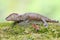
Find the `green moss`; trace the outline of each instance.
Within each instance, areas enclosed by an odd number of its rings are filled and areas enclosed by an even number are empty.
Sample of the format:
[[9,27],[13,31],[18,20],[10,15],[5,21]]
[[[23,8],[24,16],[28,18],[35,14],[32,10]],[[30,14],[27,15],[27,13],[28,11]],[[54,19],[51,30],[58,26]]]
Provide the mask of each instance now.
[[40,30],[38,32],[33,28],[31,24],[27,26],[21,26],[17,25],[12,28],[12,26],[11,28],[12,23],[0,23],[0,39],[3,40],[60,40],[60,27],[59,23],[47,23],[50,25],[46,28],[42,25],[38,25],[40,26]]

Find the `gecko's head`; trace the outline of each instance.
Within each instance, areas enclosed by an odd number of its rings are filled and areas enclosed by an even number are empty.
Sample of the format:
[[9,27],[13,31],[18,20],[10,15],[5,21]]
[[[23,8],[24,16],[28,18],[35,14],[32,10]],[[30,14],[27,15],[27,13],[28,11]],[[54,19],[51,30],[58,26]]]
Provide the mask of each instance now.
[[18,21],[19,20],[18,16],[20,16],[16,13],[14,13],[10,14],[8,17],[4,18],[8,21]]

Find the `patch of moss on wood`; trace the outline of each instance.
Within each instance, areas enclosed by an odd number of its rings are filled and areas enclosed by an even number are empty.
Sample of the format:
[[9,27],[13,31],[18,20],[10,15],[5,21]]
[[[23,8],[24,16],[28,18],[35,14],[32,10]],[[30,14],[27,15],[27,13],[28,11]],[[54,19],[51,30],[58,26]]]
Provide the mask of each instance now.
[[0,23],[0,39],[3,40],[60,40],[60,27],[59,23],[48,23],[49,25],[47,28],[42,25],[39,25],[40,29],[38,32],[31,26],[31,24],[27,26],[23,26],[15,25],[13,28],[11,27],[12,23]]

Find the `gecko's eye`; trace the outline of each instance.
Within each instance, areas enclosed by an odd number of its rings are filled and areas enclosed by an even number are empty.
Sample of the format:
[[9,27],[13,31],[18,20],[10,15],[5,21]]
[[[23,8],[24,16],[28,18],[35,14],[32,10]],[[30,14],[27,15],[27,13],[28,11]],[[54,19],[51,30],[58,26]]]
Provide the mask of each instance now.
[[21,17],[22,17],[22,15],[18,16]]

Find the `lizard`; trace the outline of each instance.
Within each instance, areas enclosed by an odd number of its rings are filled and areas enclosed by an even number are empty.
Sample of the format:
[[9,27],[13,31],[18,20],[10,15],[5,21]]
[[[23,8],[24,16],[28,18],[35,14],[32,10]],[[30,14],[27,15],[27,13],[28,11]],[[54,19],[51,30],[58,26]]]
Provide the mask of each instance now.
[[7,21],[14,21],[14,26],[17,22],[18,23],[25,21],[27,23],[32,20],[38,21],[42,21],[44,24],[44,26],[48,27],[48,23],[46,22],[53,22],[58,23],[59,21],[52,20],[44,16],[37,13],[25,13],[21,15],[20,15],[16,13],[13,13],[11,14],[7,17],[6,18]]

